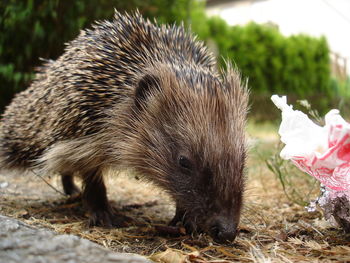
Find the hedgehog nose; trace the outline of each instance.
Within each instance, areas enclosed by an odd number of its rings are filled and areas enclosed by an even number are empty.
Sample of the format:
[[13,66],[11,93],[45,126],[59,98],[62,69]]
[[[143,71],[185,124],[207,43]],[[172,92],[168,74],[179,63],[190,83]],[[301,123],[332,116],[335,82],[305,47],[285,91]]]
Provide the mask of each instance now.
[[226,243],[234,241],[235,238],[237,234],[237,224],[230,222],[227,221],[219,218],[213,222],[210,228],[210,234],[215,241],[219,243]]

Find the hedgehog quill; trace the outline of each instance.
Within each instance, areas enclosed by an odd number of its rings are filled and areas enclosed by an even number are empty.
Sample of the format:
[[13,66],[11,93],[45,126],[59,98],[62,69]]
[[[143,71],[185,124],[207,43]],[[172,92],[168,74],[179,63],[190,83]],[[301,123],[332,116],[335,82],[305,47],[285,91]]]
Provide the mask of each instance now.
[[142,17],[138,12],[131,14],[122,14],[116,11],[113,21],[98,22],[90,29],[82,31],[76,39],[67,44],[64,54],[55,61],[50,61],[43,65],[28,89],[16,95],[2,116],[0,132],[0,164],[3,169],[37,169],[42,175],[57,174],[61,175],[64,192],[70,196],[80,191],[74,183],[74,177],[79,176],[83,180],[82,200],[89,213],[90,225],[117,227],[123,226],[123,217],[108,202],[103,176],[104,169],[130,170],[162,188],[171,195],[176,204],[176,213],[169,225],[174,225],[181,222],[189,232],[207,232],[218,242],[231,241],[235,239],[241,211],[244,188],[244,171],[246,156],[245,127],[248,103],[248,92],[245,84],[241,82],[240,75],[232,66],[227,65],[227,71],[222,74],[217,70],[215,59],[203,44],[181,27],[164,25],[158,26]]

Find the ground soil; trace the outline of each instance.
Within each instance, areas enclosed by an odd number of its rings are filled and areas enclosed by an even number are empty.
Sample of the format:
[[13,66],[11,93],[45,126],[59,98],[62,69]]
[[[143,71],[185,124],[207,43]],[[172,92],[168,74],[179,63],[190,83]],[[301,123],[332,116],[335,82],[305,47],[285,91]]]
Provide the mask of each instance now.
[[[308,262],[343,262],[350,261],[350,236],[339,229],[326,222],[320,212],[308,213],[305,208],[290,201],[284,193],[280,183],[272,173],[267,169],[264,158],[273,153],[278,140],[277,135],[260,131],[250,135],[249,141],[252,146],[249,155],[247,178],[247,189],[245,195],[245,206],[241,222],[239,235],[233,244],[225,245],[216,244],[207,235],[191,236],[187,235],[171,236],[161,232],[157,226],[165,226],[174,214],[174,205],[166,193],[132,175],[111,173],[107,177],[109,197],[124,215],[131,217],[133,221],[128,227],[117,229],[108,229],[97,227],[90,228],[87,224],[87,215],[79,201],[72,202],[46,184],[38,175],[31,173],[0,174],[0,213],[9,216],[17,218],[30,224],[46,227],[61,233],[74,234],[93,241],[115,251],[137,253],[149,257],[153,260],[161,262]],[[55,189],[62,191],[59,176],[44,177]]]

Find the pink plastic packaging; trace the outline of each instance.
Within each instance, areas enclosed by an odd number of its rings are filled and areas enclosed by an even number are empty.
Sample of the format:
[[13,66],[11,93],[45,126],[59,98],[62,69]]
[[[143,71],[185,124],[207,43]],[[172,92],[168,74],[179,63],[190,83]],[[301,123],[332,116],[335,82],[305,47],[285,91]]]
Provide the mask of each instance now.
[[312,122],[307,115],[298,110],[293,110],[292,106],[287,105],[285,96],[281,97],[275,95],[271,98],[275,105],[282,110],[282,120],[279,131],[281,137],[281,141],[286,144],[281,153],[282,158],[291,160],[298,168],[316,178],[325,186],[337,191],[350,191],[350,125],[339,115],[339,111],[334,109],[327,113],[325,117],[325,126],[322,127]]
[[[307,115],[297,110],[293,110],[292,106],[287,104],[285,96],[280,97],[274,94],[271,98],[274,103],[282,112],[282,121],[279,130],[281,140],[285,145],[280,154],[283,159],[290,160],[301,170],[314,177],[321,182],[323,189],[318,204],[324,211],[327,219],[333,219],[346,230],[350,230],[350,128],[350,124],[345,121],[340,115],[338,110],[334,109],[328,112],[325,117],[325,126],[320,126],[311,121]],[[341,216],[338,212],[341,211]]]

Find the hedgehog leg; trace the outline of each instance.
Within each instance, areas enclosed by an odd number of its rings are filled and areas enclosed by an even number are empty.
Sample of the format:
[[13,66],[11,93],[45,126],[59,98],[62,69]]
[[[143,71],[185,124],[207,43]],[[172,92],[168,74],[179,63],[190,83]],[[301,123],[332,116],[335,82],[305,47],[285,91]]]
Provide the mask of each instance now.
[[175,215],[172,220],[167,224],[170,226],[176,226],[179,222],[183,222],[186,212],[185,214],[185,210],[181,209],[177,204],[176,206],[176,210]]
[[83,176],[83,191],[82,196],[83,202],[86,206],[89,212],[89,226],[118,227],[122,227],[126,226],[127,217],[119,214],[110,204],[108,201],[106,188],[100,169],[96,169],[87,173]]
[[175,215],[172,220],[167,224],[170,226],[176,226],[180,223],[183,227],[185,227],[187,233],[190,233],[195,232],[199,230],[195,224],[193,223],[195,222],[189,221],[189,219],[186,210],[182,208],[178,205],[180,204],[176,204],[176,210]]
[[62,174],[61,177],[61,179],[63,187],[65,194],[72,196],[75,196],[80,194],[80,192],[79,188],[75,185],[74,181],[74,177],[71,175]]

